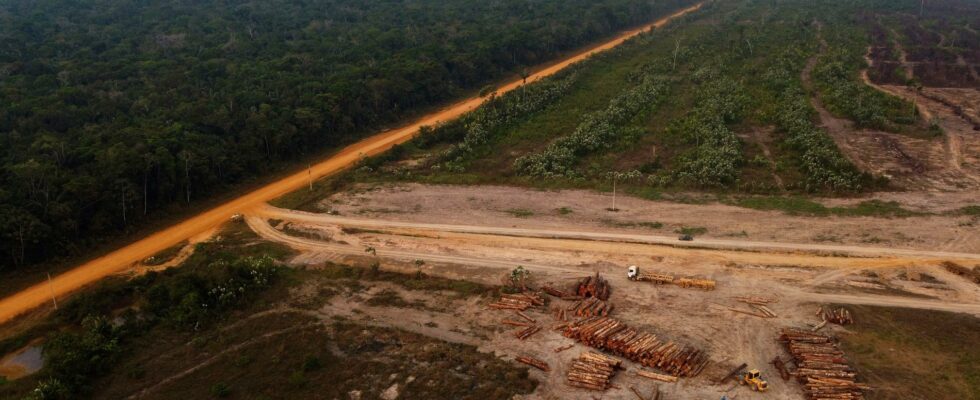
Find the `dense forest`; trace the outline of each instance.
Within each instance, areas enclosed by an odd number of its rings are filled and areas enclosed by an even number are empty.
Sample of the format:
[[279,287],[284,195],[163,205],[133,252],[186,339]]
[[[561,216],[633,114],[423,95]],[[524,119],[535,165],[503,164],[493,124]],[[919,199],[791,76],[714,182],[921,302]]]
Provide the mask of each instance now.
[[160,210],[204,198],[237,182],[280,168],[289,160],[333,147],[502,77],[515,75],[564,51],[691,3],[685,0],[504,0],[489,2],[450,0],[134,1],[0,0],[0,226],[0,270],[82,252],[99,240],[139,225]]

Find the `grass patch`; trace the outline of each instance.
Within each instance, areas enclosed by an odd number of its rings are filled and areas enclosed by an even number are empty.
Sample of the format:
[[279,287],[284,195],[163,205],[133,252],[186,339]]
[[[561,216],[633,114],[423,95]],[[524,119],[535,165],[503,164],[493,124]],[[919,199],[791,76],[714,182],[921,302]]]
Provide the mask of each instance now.
[[373,306],[396,307],[403,308],[412,306],[412,304],[403,299],[397,292],[389,289],[384,289],[366,301],[366,305]]
[[561,208],[557,208],[556,211],[559,215],[567,215],[573,213],[573,210],[567,207],[559,207]]
[[704,227],[689,227],[685,226],[675,230],[675,233],[694,236],[701,235],[707,233],[708,229]]
[[148,258],[142,262],[146,265],[151,266],[156,266],[161,265],[175,258],[179,253],[189,242],[186,240],[159,252]]
[[636,222],[630,221],[619,221],[608,219],[601,221],[607,225],[618,227],[631,228],[641,227],[639,228],[658,229],[663,228],[663,223],[655,221],[640,221]]
[[526,218],[534,215],[534,212],[530,210],[524,209],[517,208],[513,209],[509,209],[505,211],[517,218]]
[[980,343],[980,319],[964,314],[958,314],[935,311],[924,312],[920,310],[849,305],[858,322],[848,327],[851,334],[842,336],[842,346],[860,376],[876,389],[868,394],[868,399],[974,399],[980,391],[980,348],[975,344]]
[[[351,391],[360,391],[363,399],[377,399],[389,387],[398,383],[399,399],[509,399],[516,395],[531,393],[538,384],[528,376],[526,368],[477,351],[475,347],[447,342],[402,330],[375,327],[340,321],[324,323],[316,318],[295,313],[287,313],[254,318],[242,314],[241,323],[226,332],[217,330],[194,334],[166,335],[162,332],[144,342],[145,348],[121,366],[120,370],[142,366],[147,374],[136,379],[113,375],[101,382],[102,388],[96,393],[99,398],[122,398],[215,355],[220,354],[214,362],[154,392],[150,397],[163,398],[211,399],[220,397],[220,392],[228,393],[227,398],[254,399],[347,399]],[[223,353],[228,347],[248,343],[236,351]],[[237,361],[243,357],[251,361],[243,363]],[[223,326],[230,327],[234,320]]]
[[335,264],[327,264],[322,268],[311,272],[320,277],[331,280],[343,280],[355,282],[360,280],[373,281],[384,281],[393,283],[410,290],[433,291],[451,291],[463,296],[477,296],[496,292],[496,288],[472,282],[434,277],[423,274],[419,277],[414,274],[406,274],[371,268],[361,268],[352,266]]
[[972,205],[968,206],[965,206],[960,209],[960,213],[964,215],[975,216],[980,216],[980,205]]
[[908,217],[929,215],[926,213],[909,210],[902,207],[898,202],[892,201],[871,200],[863,201],[854,206],[848,207],[827,207],[815,201],[799,197],[746,197],[735,200],[733,204],[741,207],[769,211],[781,211],[789,215],[809,216],[874,217],[884,217],[888,218],[899,217]]

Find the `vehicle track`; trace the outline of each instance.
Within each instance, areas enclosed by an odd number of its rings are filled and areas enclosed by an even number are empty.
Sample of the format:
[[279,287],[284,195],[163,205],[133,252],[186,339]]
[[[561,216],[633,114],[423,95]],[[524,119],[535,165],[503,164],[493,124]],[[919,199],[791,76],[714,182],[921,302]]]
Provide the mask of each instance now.
[[[80,265],[57,276],[49,282],[42,282],[0,300],[0,324],[50,301],[53,296],[62,296],[109,276],[127,269],[136,263],[194,236],[223,224],[233,215],[306,186],[310,180],[335,174],[353,165],[363,158],[384,152],[396,145],[412,139],[422,126],[432,126],[458,117],[480,106],[485,99],[479,97],[472,97],[420,118],[400,128],[386,131],[367,138],[344,148],[329,158],[300,171],[146,237],[126,246]],[[552,75],[569,66],[600,52],[613,48],[634,37],[651,29],[660,27],[677,18],[700,9],[702,2],[635,29],[624,32],[613,39],[547,66],[529,76],[526,82],[533,82]],[[503,94],[517,89],[525,82],[521,78],[497,88],[497,94]]]
[[267,205],[252,210],[250,215],[273,219],[279,219],[323,225],[337,225],[367,228],[398,228],[460,233],[498,235],[534,238],[553,238],[665,245],[681,248],[727,250],[793,253],[808,252],[814,254],[835,254],[868,257],[903,257],[905,261],[938,260],[958,260],[968,262],[975,262],[980,259],[980,254],[969,253],[838,245],[807,244],[704,238],[689,242],[678,241],[676,237],[667,236],[618,233],[483,226],[407,222],[386,220],[353,218],[283,209]]
[[[792,288],[791,293],[801,299],[816,302],[857,304],[913,308],[968,313],[980,316],[980,304],[970,303],[962,303],[895,296],[855,294],[815,293],[801,288]],[[582,267],[531,263],[526,261],[504,260],[485,257],[477,257],[396,250],[376,248],[376,256],[407,261],[423,259],[429,262],[498,268],[502,271],[508,271],[518,264],[541,271],[570,275],[583,273]],[[325,251],[362,257],[365,251],[359,247],[320,241],[307,238],[290,236],[270,226],[265,218],[260,216],[250,215],[245,219],[249,227],[265,239],[285,244],[295,249],[307,251]]]

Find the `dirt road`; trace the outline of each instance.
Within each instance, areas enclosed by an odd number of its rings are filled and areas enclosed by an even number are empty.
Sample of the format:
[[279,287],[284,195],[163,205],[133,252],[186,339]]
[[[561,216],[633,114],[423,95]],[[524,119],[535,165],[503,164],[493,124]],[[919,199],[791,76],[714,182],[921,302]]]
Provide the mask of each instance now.
[[970,263],[980,260],[980,254],[956,252],[930,251],[923,250],[841,245],[810,244],[708,238],[699,238],[695,241],[687,242],[678,241],[676,236],[671,236],[564,230],[542,229],[423,223],[370,219],[362,219],[311,213],[266,206],[253,210],[258,215],[270,218],[324,225],[339,225],[366,228],[393,228],[414,229],[458,233],[484,234],[536,238],[583,239],[588,240],[667,245],[679,247],[780,252],[793,253],[799,252],[870,257],[902,257],[907,259],[928,260],[945,260]]
[[[800,297],[812,302],[841,303],[871,305],[890,306],[958,312],[980,315],[980,304],[884,295],[861,294],[818,293],[794,287],[793,292]],[[265,239],[285,244],[298,250],[325,252],[355,256],[363,256],[365,250],[361,247],[288,235],[270,226],[264,217],[250,216],[245,218],[250,228]],[[439,263],[496,268],[502,273],[513,268],[517,260],[501,258],[497,259],[484,256],[474,256],[459,254],[448,254],[379,248],[374,249],[379,257],[408,261],[422,259],[430,263]],[[580,267],[565,265],[537,263],[524,259],[519,261],[521,265],[539,272],[574,275],[583,273]],[[607,251],[613,250],[607,246]]]
[[[54,278],[50,283],[44,282],[37,284],[0,301],[0,324],[18,315],[51,301],[51,297],[64,295],[103,278],[127,269],[133,264],[192,237],[222,224],[235,214],[256,205],[261,204],[307,185],[309,180],[334,174],[354,164],[363,157],[379,154],[396,145],[410,140],[422,126],[429,126],[455,118],[478,107],[484,100],[479,97],[472,97],[419,119],[403,127],[378,134],[346,147],[328,159],[312,166],[309,171],[303,170],[184,221],[103,256],[82,264]],[[618,46],[625,41],[650,29],[662,26],[671,20],[701,8],[700,3],[639,28],[624,32],[612,40],[588,49],[538,71],[529,77],[527,81],[532,82],[554,74],[566,67],[599,52]],[[517,89],[523,84],[520,79],[498,88],[497,92],[501,94]]]

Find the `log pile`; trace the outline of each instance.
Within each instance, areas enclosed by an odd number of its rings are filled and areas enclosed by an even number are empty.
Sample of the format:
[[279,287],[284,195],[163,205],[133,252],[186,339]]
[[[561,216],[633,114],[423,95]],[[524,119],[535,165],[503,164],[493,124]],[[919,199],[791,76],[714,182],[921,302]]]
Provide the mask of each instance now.
[[758,296],[737,296],[733,298],[737,301],[754,305],[765,305],[778,302],[775,298],[770,297]]
[[558,289],[548,285],[541,286],[542,291],[552,296],[559,298],[566,298],[571,297],[575,295],[564,290]]
[[494,309],[506,309],[523,311],[531,307],[536,306],[544,305],[544,301],[542,297],[535,293],[521,293],[519,294],[502,294],[500,299],[493,303],[489,304],[489,308]]
[[637,376],[639,376],[663,382],[671,383],[675,382],[679,379],[674,376],[655,373],[648,371],[640,370],[635,372]]
[[823,320],[831,322],[840,325],[852,324],[854,321],[849,310],[842,307],[836,310],[823,310]]
[[605,350],[651,368],[656,368],[674,376],[691,377],[698,375],[708,363],[708,357],[706,353],[696,348],[660,339],[654,334],[640,331],[612,318],[601,316],[595,316],[581,319],[562,327],[564,336],[574,339],[601,350]]
[[525,340],[529,337],[539,332],[542,328],[539,326],[530,326],[520,331],[515,334],[516,338],[521,340]]
[[547,363],[541,360],[528,356],[516,356],[516,361],[520,362],[546,372],[550,370],[550,369]]
[[603,300],[608,300],[610,292],[610,287],[607,281],[597,273],[593,276],[583,278],[579,283],[577,287],[577,295],[584,298],[593,297]]
[[792,373],[803,386],[804,392],[809,400],[828,400],[863,399],[863,391],[870,388],[866,385],[856,382],[856,372],[848,365],[843,353],[830,337],[800,330],[790,329],[784,329],[780,337],[793,359],[797,367]]
[[567,320],[567,312],[566,308],[562,307],[555,307],[553,310],[553,315],[556,321],[562,322],[566,322]]
[[607,356],[603,354],[594,352],[584,352],[577,358],[573,360],[568,371],[567,379],[570,386],[594,390],[605,390],[611,386],[610,382],[617,369],[621,367],[621,361],[613,357]]
[[696,288],[704,290],[714,290],[716,283],[714,280],[705,279],[685,278],[680,278],[675,281],[676,285],[686,288]]
[[567,308],[567,311],[571,311],[575,315],[579,317],[602,316],[607,316],[611,311],[614,306],[610,303],[594,297],[578,301]]

